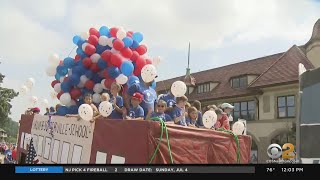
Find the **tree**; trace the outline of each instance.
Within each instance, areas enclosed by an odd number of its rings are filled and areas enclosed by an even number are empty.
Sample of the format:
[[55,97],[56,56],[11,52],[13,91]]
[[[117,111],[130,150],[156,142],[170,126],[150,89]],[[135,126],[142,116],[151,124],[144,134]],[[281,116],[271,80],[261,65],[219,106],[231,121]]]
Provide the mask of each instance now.
[[10,110],[12,106],[10,103],[13,98],[17,96],[19,94],[12,89],[8,89],[8,88],[1,87],[1,85],[5,76],[0,73],[0,125],[5,122],[2,122],[8,120],[8,115],[11,114]]

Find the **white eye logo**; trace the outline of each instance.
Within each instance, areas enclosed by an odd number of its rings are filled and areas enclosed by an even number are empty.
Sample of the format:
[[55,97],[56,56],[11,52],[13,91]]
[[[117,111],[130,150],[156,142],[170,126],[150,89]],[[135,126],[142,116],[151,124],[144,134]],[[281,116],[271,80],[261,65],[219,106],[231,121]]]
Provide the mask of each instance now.
[[267,152],[268,156],[273,159],[277,159],[281,157],[282,153],[282,149],[280,145],[276,144],[272,144],[268,147]]

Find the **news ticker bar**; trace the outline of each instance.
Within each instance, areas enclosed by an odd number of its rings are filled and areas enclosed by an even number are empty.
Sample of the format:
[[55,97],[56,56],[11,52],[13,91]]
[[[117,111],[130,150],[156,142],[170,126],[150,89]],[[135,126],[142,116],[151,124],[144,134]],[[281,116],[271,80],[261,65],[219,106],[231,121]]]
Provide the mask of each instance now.
[[229,166],[231,167],[225,166],[194,166],[195,167],[189,166],[176,166],[178,167],[170,166],[166,167],[160,166],[127,166],[129,167],[123,166],[109,166],[105,167],[101,166],[70,166],[66,167],[60,166],[15,166],[15,173],[255,173],[255,166]]

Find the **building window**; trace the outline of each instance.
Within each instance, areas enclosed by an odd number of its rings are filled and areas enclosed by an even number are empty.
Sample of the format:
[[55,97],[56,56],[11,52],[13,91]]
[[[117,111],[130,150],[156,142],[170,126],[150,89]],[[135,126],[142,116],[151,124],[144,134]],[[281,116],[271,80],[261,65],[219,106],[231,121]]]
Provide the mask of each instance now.
[[210,91],[210,83],[208,83],[204,84],[198,85],[197,89],[197,93],[200,94],[201,93],[205,93]]
[[233,113],[233,118],[236,120],[238,120],[238,118],[248,120],[255,120],[255,101],[245,101],[241,102],[237,102],[233,103],[234,108]]
[[278,118],[291,118],[295,117],[295,97],[293,96],[282,96],[277,98],[278,116]]
[[243,76],[241,77],[233,78],[232,81],[232,87],[235,88],[242,88],[247,87],[247,76]]

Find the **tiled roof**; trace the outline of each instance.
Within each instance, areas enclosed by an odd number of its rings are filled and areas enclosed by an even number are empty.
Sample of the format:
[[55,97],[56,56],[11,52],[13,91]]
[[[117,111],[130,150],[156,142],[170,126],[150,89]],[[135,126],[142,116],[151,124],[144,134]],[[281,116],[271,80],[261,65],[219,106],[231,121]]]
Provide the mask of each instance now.
[[[281,83],[290,83],[298,80],[298,64],[300,63],[304,64],[307,69],[313,68],[311,63],[297,46],[294,46],[284,53],[280,53],[255,59],[221,67],[199,72],[191,74],[196,80],[196,85],[209,82],[219,82],[219,85],[210,92],[198,94],[196,89],[187,97],[191,100],[218,99],[256,94],[260,93],[259,89],[251,87],[258,87],[266,85],[275,85]],[[255,75],[259,76],[251,85],[249,88],[243,89],[235,89],[231,87],[230,78],[243,75]],[[157,91],[169,90],[172,83],[178,80],[183,80],[185,76],[181,76],[179,77],[157,82]]]

